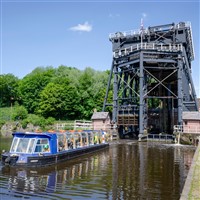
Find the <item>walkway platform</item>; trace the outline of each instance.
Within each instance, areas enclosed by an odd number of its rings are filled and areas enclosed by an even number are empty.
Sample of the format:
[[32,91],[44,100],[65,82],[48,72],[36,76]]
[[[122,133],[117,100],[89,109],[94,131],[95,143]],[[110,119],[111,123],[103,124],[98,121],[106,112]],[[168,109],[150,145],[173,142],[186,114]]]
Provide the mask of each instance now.
[[168,143],[174,142],[175,138],[174,135],[164,134],[147,134],[149,135],[142,136],[141,141],[150,141],[155,142],[153,141],[158,142],[170,142]]
[[186,181],[181,195],[180,200],[199,200],[200,198],[200,143],[199,143],[195,153],[193,159],[188,175]]

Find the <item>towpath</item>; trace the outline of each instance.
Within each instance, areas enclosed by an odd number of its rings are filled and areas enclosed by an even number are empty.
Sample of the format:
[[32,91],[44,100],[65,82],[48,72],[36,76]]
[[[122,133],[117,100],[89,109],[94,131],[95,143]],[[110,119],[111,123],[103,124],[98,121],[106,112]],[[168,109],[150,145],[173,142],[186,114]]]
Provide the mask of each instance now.
[[194,156],[191,167],[190,168],[185,184],[181,195],[180,200],[200,200],[200,141],[198,145],[198,146],[194,155]]

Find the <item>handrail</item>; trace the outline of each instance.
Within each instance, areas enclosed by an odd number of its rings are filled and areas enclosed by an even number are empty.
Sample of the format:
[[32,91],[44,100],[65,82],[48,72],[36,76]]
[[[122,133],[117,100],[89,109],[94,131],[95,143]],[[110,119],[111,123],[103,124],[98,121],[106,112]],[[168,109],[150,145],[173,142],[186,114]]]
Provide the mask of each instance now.
[[166,141],[170,140],[170,141],[174,139],[174,136],[173,135],[165,134],[148,134],[147,136],[147,140],[151,139],[149,140],[153,139],[151,140],[157,140],[161,141],[162,140],[166,140]]
[[[130,30],[126,31],[111,33],[109,35],[109,39],[111,39],[123,37],[132,36],[136,35],[141,34],[141,31],[142,31],[143,34],[149,34],[150,30],[157,31],[166,31],[166,25],[160,25],[162,26],[151,27],[144,29],[146,28],[140,29]],[[184,27],[187,27],[191,29],[191,22],[183,22],[185,23],[180,22],[182,23],[177,23],[174,27],[178,29],[180,29]],[[172,30],[173,26],[171,25],[169,25],[167,30]]]
[[125,56],[135,51],[137,51],[141,49],[147,50],[151,50],[166,51],[175,52],[179,51],[183,51],[183,47],[182,44],[168,44],[162,45],[164,44],[148,43],[137,43],[139,44],[132,45],[128,47],[119,49],[113,52],[113,57],[116,58],[123,56]]

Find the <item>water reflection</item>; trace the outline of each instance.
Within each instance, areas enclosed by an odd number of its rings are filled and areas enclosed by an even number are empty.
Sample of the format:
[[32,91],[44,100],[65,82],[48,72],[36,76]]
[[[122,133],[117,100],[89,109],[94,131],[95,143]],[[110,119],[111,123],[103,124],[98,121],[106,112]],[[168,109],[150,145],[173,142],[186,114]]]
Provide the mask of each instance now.
[[132,141],[125,141],[114,142],[109,148],[98,153],[61,164],[46,168],[34,169],[15,168],[3,167],[0,172],[0,187],[2,187],[0,194],[0,199],[11,197],[10,199],[20,198],[24,197],[32,199],[36,198],[63,199],[95,199],[99,198],[104,199],[171,199],[178,199],[180,195],[194,152],[195,148],[170,145],[165,145],[149,143],[139,143]]

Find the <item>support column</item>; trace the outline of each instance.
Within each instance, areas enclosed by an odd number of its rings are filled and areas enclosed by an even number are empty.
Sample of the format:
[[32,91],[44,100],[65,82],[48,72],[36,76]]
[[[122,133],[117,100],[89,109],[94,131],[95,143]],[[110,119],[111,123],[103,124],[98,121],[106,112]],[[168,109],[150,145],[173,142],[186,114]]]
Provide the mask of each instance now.
[[118,111],[117,106],[118,102],[117,104],[118,100],[117,101],[118,93],[118,76],[117,78],[118,74],[117,67],[115,64],[113,69],[114,73],[114,77],[113,90],[114,91],[113,96],[113,114],[112,118],[115,125],[117,121],[117,113]]
[[182,109],[183,105],[183,101],[182,86],[182,72],[183,64],[181,56],[179,54],[178,61],[178,125],[182,125],[182,115],[183,107]]
[[143,114],[144,108],[144,101],[143,86],[144,77],[143,68],[143,53],[141,50],[140,55],[140,64],[139,69],[140,67],[139,82],[140,82],[139,85],[139,92],[140,96],[139,107],[139,141],[143,135],[144,131],[143,118],[144,118]]
[[112,63],[110,73],[108,82],[107,87],[106,94],[104,100],[103,107],[102,111],[105,112],[106,105],[108,97],[108,95],[110,87],[112,77],[113,71],[113,67],[114,63],[113,65],[114,61],[112,61]]

